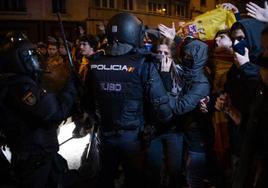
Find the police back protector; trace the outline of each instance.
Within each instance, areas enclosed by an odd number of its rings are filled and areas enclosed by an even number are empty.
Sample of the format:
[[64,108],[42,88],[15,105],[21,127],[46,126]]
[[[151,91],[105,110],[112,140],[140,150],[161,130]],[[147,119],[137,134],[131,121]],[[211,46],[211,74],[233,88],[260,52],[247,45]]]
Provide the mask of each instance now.
[[133,130],[143,125],[143,81],[141,78],[141,69],[144,59],[140,54],[134,53],[120,56],[104,56],[98,59],[90,65],[89,69],[88,77],[90,81],[89,87],[93,87],[95,98],[97,101],[101,117],[101,130],[105,131],[122,130]]

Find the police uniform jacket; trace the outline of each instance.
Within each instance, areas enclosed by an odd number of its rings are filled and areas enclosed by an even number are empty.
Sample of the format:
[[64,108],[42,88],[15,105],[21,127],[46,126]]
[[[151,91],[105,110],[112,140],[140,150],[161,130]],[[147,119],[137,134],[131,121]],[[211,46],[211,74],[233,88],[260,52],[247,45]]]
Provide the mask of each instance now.
[[101,131],[109,131],[117,129],[125,129],[129,130],[136,129],[143,126],[144,122],[144,100],[148,100],[152,105],[152,109],[155,110],[155,118],[157,118],[161,121],[168,121],[172,116],[172,111],[169,106],[169,100],[162,82],[154,63],[148,62],[148,58],[145,57],[137,52],[133,51],[124,55],[114,56],[110,55],[102,56],[94,61],[90,66],[86,79],[86,86],[88,89],[88,94],[86,98],[86,106],[89,112],[95,112],[97,107],[101,117],[100,124]]
[[47,92],[41,88],[39,84],[30,77],[25,75],[14,75],[0,79],[1,95],[1,126],[7,138],[7,143],[11,149],[17,153],[25,153],[32,154],[43,152],[54,152],[58,151],[58,147],[57,134],[56,130],[61,121],[68,117],[76,95],[76,90],[72,81],[69,82],[62,92],[58,95],[45,93]]

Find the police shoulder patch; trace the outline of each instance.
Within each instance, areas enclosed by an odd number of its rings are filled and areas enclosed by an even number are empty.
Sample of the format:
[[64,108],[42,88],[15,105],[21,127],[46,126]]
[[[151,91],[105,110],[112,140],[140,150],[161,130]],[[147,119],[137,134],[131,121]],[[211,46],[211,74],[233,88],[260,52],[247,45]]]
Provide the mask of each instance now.
[[22,98],[23,102],[28,105],[32,106],[36,104],[37,102],[37,97],[30,91],[26,93]]

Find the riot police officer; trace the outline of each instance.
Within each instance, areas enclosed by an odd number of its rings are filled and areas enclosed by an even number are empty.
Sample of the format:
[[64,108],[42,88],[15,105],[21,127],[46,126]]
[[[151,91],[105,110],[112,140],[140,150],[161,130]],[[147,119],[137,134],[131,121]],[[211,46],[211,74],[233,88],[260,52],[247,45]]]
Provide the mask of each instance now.
[[30,188],[54,187],[59,186],[62,172],[66,170],[66,166],[60,165],[65,163],[64,159],[57,154],[58,149],[57,130],[57,126],[63,120],[68,117],[75,99],[77,93],[73,79],[71,79],[61,93],[57,95],[50,93],[48,94],[45,90],[41,88],[38,80],[38,76],[41,70],[40,64],[36,50],[34,45],[29,41],[25,35],[18,33],[9,33],[6,40],[0,50],[0,79],[1,95],[0,102],[1,130],[4,134],[6,138],[5,143],[10,149],[12,153],[12,163],[17,181],[17,187]]
[[142,21],[133,15],[128,13],[119,13],[110,19],[107,28],[107,33],[109,45],[106,55],[98,58],[90,65],[86,78],[86,86],[89,92],[86,98],[86,109],[92,117],[97,110],[100,115],[99,125],[100,137],[100,155],[102,168],[100,175],[100,187],[114,187],[114,181],[119,163],[122,166],[124,174],[124,183],[127,188],[144,186],[144,174],[145,148],[142,147],[141,140],[139,136],[144,126],[144,100],[149,101],[150,109],[154,111],[155,118],[161,121],[168,121],[172,116],[172,111],[169,106],[169,100],[155,65],[150,57],[145,57],[140,51],[140,47],[142,47],[145,30]]

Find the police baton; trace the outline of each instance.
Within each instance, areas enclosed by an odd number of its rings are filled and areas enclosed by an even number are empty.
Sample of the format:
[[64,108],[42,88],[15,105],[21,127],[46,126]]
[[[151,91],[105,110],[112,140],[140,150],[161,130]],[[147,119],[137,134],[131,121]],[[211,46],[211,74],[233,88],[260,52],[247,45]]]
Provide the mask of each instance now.
[[97,140],[96,141],[97,137],[96,134],[97,130],[97,126],[95,125],[93,125],[92,129],[92,133],[90,133],[90,143],[87,149],[86,155],[86,159],[88,159],[90,153],[93,153],[97,151],[93,151],[97,149],[96,146],[97,142],[96,144]]
[[67,142],[73,139],[74,138],[76,137],[73,136],[71,137],[59,144],[59,146],[61,146]]
[[68,46],[65,33],[61,18],[60,12],[57,12],[57,15],[60,26],[61,33],[63,40],[64,45],[67,52],[69,63],[71,67],[71,68],[75,68],[74,67],[70,51],[68,47]]
[[57,12],[57,15],[60,26],[61,33],[63,40],[65,48],[67,52],[69,63],[70,66],[72,70],[72,72],[74,75],[80,86],[78,90],[79,90],[79,95],[80,97],[84,95],[83,94],[85,90],[84,82],[83,81],[81,77],[77,71],[75,71],[75,69],[72,59],[70,51],[68,47],[68,46],[65,33],[63,25],[61,18],[60,12]]

